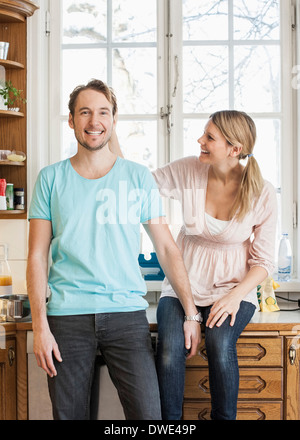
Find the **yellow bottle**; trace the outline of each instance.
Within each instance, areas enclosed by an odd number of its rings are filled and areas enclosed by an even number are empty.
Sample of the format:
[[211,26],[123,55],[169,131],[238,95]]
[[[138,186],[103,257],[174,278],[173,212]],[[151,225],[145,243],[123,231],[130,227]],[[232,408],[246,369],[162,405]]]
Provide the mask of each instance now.
[[7,253],[8,255],[7,248],[7,244],[3,243],[0,243],[0,296],[12,294],[12,279],[11,272],[7,259]]

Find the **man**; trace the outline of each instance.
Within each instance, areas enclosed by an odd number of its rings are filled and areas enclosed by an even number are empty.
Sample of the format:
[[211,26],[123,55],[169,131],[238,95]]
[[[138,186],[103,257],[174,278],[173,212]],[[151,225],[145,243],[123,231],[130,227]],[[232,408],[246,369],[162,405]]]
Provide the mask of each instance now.
[[[79,86],[70,94],[69,109],[69,125],[73,130],[78,143],[78,153],[71,158],[47,167],[40,172],[35,187],[29,213],[30,224],[27,281],[34,335],[34,350],[38,364],[47,372],[54,419],[89,419],[89,404],[96,352],[100,349],[118,393],[127,419],[161,419],[158,385],[145,310],[149,304],[144,300],[145,286],[138,265],[140,222],[144,225],[153,242],[161,265],[182,302],[186,315],[197,315],[185,269],[178,249],[162,216],[161,204],[157,189],[151,174],[145,167],[123,159],[110,151],[108,143],[116,122],[117,103],[113,92],[101,81],[93,80],[85,86]],[[200,338],[200,325],[188,320],[185,324],[186,345],[194,355]],[[48,277],[48,255],[51,243],[52,261]],[[46,306],[47,283],[52,293]]]

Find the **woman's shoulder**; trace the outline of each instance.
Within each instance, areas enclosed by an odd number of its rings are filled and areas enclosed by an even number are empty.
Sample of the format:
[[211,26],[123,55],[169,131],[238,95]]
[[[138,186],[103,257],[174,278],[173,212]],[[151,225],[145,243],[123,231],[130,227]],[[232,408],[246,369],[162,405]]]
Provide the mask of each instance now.
[[194,171],[202,173],[200,172],[208,167],[206,166],[208,165],[203,164],[199,161],[199,157],[195,156],[189,156],[187,157],[181,158],[173,161],[161,168],[164,169],[169,169],[172,173],[177,172],[181,174],[186,172],[190,174]]

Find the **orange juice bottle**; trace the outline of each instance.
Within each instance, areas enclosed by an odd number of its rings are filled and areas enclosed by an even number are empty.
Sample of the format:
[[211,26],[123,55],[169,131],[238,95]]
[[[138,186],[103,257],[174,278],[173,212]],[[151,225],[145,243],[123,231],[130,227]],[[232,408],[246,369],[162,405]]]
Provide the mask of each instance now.
[[7,245],[4,243],[0,243],[0,296],[12,294],[12,279],[11,272],[7,259]]

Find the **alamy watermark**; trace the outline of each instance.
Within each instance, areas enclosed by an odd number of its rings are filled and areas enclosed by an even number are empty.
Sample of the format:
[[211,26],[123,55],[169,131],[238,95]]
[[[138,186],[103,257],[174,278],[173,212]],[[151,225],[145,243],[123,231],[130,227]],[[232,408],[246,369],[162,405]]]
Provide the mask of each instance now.
[[300,348],[300,324],[293,326],[292,331],[295,335],[293,339],[292,340],[292,344],[296,350]]
[[[119,181],[118,190],[107,188],[99,190],[96,195],[96,201],[98,205],[96,212],[96,217],[98,224],[103,225],[107,224],[112,225],[129,225],[127,224],[136,225],[143,221],[154,219],[159,219],[160,207],[160,198],[159,191],[156,187],[148,191],[142,188],[128,188],[128,181]],[[184,189],[179,191],[175,188],[172,190],[165,190],[161,187],[160,191],[162,195],[167,191],[169,197],[180,200],[182,207],[182,214],[184,223],[187,229],[187,234],[200,234],[203,230],[203,215],[205,203],[205,193],[204,189]]]

